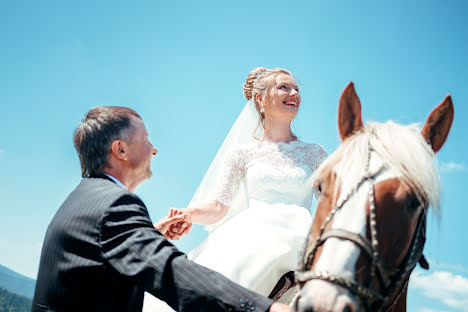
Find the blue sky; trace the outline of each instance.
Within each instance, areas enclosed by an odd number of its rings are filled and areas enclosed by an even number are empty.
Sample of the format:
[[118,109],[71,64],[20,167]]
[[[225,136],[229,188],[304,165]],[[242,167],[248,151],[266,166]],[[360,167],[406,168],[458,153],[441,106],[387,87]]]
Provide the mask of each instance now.
[[[303,141],[321,143],[330,154],[339,143],[336,121],[338,99],[345,85],[352,80],[361,99],[364,120],[384,121],[390,119],[403,123],[424,122],[430,111],[450,92],[455,106],[455,119],[449,138],[438,156],[442,182],[442,216],[440,220],[433,216],[429,217],[428,240],[425,252],[432,266],[429,272],[417,270],[410,285],[409,311],[468,311],[468,257],[466,224],[468,217],[465,186],[468,167],[466,138],[468,91],[468,4],[464,1],[229,1],[141,1],[131,4],[126,1],[46,1],[0,1],[0,206],[0,263],[33,278],[37,273],[41,244],[48,224],[60,204],[80,180],[79,162],[72,144],[73,130],[88,110],[97,105],[120,105],[132,107],[142,115],[158,153],[152,162],[154,177],[136,190],[147,205],[153,220],[161,219],[170,206],[183,207],[189,202],[211,160],[244,104],[242,86],[248,73],[257,66],[288,68],[296,75],[302,86],[302,102],[300,114],[294,122],[294,131]],[[175,245],[188,252],[206,236],[201,226]]]

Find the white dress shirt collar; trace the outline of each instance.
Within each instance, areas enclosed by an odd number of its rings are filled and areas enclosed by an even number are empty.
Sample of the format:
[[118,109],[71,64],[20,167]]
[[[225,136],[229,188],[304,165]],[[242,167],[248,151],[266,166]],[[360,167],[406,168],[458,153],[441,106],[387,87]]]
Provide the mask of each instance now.
[[104,174],[113,180],[116,184],[125,189],[127,189],[124,184],[119,181],[119,180],[112,176],[108,174]]

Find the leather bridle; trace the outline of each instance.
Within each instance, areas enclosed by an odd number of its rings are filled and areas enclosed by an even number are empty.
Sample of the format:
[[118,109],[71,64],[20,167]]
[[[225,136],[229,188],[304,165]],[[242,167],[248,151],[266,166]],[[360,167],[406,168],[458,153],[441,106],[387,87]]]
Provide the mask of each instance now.
[[[374,190],[374,179],[385,170],[383,166],[373,173],[369,173],[369,165],[371,150],[369,150],[368,160],[366,168],[366,173],[346,197],[338,203],[336,207],[332,209],[321,226],[319,235],[310,246],[307,239],[303,254],[300,259],[299,270],[295,272],[294,282],[301,288],[310,280],[323,280],[340,286],[348,290],[358,299],[361,306],[367,311],[387,311],[391,309],[404,291],[408,283],[410,274],[419,261],[423,268],[428,269],[428,265],[423,255],[423,250],[425,242],[426,224],[426,209],[422,206],[413,240],[403,263],[400,267],[394,267],[387,265],[378,252],[376,213]],[[325,243],[328,238],[335,238],[350,241],[356,245],[369,257],[371,264],[370,278],[364,286],[352,280],[324,272],[307,271],[313,264],[315,255],[319,247]],[[351,197],[368,180],[369,188],[368,194],[370,229],[371,241],[361,235],[342,229],[325,229],[335,215]],[[375,275],[377,275],[382,291],[378,291],[370,287]],[[398,291],[391,302],[390,301],[394,292]]]

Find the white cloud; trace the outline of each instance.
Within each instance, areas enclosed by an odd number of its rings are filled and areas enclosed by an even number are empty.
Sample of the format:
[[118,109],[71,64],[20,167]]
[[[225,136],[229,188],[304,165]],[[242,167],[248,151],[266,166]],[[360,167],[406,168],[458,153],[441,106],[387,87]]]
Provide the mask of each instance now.
[[[436,271],[431,274],[425,274],[421,272],[415,272],[411,277],[410,287],[420,289],[425,296],[432,299],[440,300],[446,305],[452,308],[456,308],[462,311],[468,311],[468,279],[460,275],[453,274],[446,271]],[[425,310],[429,312],[430,310]]]
[[440,310],[436,310],[428,308],[422,308],[417,311],[419,312],[447,312],[449,311]]
[[446,162],[440,161],[439,164],[439,168],[441,172],[457,172],[464,171],[467,169],[464,163],[450,162]]
[[446,270],[462,274],[468,274],[468,267],[465,266],[460,264],[454,264],[439,262],[436,260],[429,258],[428,257],[428,261],[431,265],[433,269],[434,268],[441,270]]

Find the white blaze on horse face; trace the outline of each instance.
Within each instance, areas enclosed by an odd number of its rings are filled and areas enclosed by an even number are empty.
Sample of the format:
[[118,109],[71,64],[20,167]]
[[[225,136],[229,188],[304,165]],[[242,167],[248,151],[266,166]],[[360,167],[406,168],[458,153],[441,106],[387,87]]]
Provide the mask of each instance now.
[[[361,250],[352,242],[335,238],[329,238],[325,243],[320,257],[316,263],[315,270],[318,274],[324,272],[347,279],[354,280],[355,265]],[[345,230],[362,235],[366,234],[366,211],[365,207],[368,197],[368,182],[359,188],[348,200],[341,209],[337,211],[333,220],[331,228]],[[348,181],[344,179],[341,185],[350,185],[349,183],[355,183],[355,181]]]
[[[335,238],[329,238],[325,243],[320,257],[316,264],[315,269],[316,273],[325,272],[351,280],[355,280],[355,266],[361,250],[357,245],[352,242]],[[367,180],[347,201],[336,214],[333,219],[331,228],[346,230],[350,232],[366,236],[367,220],[366,208],[369,197],[369,192],[370,184]],[[355,172],[351,167],[349,171],[337,174],[341,177],[341,189],[339,202],[349,195],[365,174],[365,172]],[[382,162],[379,156],[375,152],[371,152],[369,168],[369,173],[376,173],[382,166]],[[397,176],[385,168],[373,181],[374,184],[379,182]],[[356,170],[361,170],[357,167]]]
[[[326,273],[349,280],[354,280],[355,264],[359,255],[360,250],[353,243],[335,238],[329,238],[324,244],[321,255],[316,264],[314,270],[317,273]],[[347,290],[335,284],[321,280],[312,280],[306,284],[302,291],[306,298],[310,298],[314,311],[343,311],[346,306],[358,307],[358,304]],[[362,208],[366,201],[367,197],[367,187],[363,186],[355,193],[335,216],[332,227],[343,229],[356,233],[365,234],[366,224],[366,211]],[[345,179],[342,184],[349,183]]]
[[[362,250],[355,244],[349,241],[336,238],[330,238],[324,243],[321,255],[316,264],[314,270],[317,274],[326,272],[326,273],[349,280],[355,281],[356,262]],[[370,183],[366,181],[348,200],[336,214],[332,222],[331,228],[336,229],[340,229],[366,236],[367,221],[367,215],[366,208],[369,197],[369,191]],[[338,308],[347,302],[352,302],[356,306],[348,291],[343,288],[331,283],[320,280],[313,280],[306,284],[306,291],[313,299],[315,309],[324,309],[328,311],[343,311]],[[339,202],[350,194],[353,190],[357,183],[361,180],[365,173],[359,168],[351,168],[347,171],[342,173],[338,171],[338,176],[341,177],[341,189]],[[375,152],[372,152],[370,160],[369,170],[372,174],[376,172],[382,167],[382,162]],[[373,184],[397,176],[386,169],[375,178]]]

